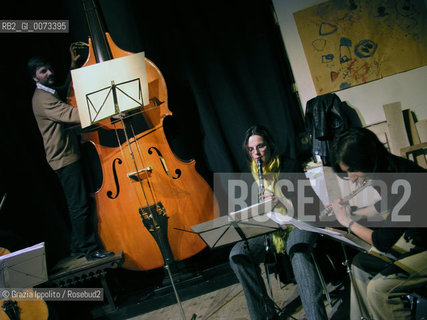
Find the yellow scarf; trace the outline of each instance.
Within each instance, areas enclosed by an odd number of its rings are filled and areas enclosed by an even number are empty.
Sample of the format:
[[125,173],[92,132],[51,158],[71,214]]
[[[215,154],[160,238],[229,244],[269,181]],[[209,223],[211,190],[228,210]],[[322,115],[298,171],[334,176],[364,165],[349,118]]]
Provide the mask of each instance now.
[[[264,185],[265,189],[276,195],[280,200],[285,201],[289,201],[283,194],[280,188],[276,188],[276,183],[279,177],[280,173],[280,159],[278,155],[270,160],[267,164],[262,164],[262,169],[264,177]],[[290,226],[288,228],[274,232],[273,235],[273,243],[276,249],[276,253],[285,253],[285,242],[290,232],[293,228]],[[251,165],[251,172],[258,185],[259,183],[258,168],[255,160],[252,160]],[[274,207],[274,211],[286,215],[287,213],[286,207],[282,205]]]
[[[279,156],[277,156],[273,158],[266,164],[262,164],[262,169],[264,176],[265,177],[271,174],[273,174],[273,181],[277,181],[278,178],[280,173],[280,161]],[[258,174],[258,169],[257,164],[255,160],[252,160],[251,165],[251,171],[253,176],[257,183],[258,183],[259,179]]]

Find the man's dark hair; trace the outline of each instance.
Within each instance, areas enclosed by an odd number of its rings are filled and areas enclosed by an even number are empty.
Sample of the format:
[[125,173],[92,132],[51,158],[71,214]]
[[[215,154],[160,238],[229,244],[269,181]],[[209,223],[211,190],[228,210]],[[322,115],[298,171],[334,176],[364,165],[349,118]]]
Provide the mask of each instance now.
[[254,135],[257,135],[262,137],[265,143],[271,154],[271,158],[277,157],[278,153],[275,141],[274,140],[268,130],[264,127],[260,125],[255,125],[251,127],[246,131],[245,136],[242,147],[244,152],[246,155],[247,159],[250,163],[252,160],[248,151],[247,147],[249,138]]
[[348,166],[350,172],[359,172],[357,171],[368,173],[383,172],[387,172],[392,168],[389,168],[390,163],[389,158],[390,154],[374,133],[368,129],[362,128],[350,128],[335,137],[331,150],[331,162],[333,170],[338,173],[342,172],[339,163],[341,162]]
[[27,63],[27,67],[29,74],[31,78],[35,77],[37,69],[40,67],[46,66],[50,66],[51,65],[49,61],[45,58],[40,56],[35,56],[31,58],[30,58]]

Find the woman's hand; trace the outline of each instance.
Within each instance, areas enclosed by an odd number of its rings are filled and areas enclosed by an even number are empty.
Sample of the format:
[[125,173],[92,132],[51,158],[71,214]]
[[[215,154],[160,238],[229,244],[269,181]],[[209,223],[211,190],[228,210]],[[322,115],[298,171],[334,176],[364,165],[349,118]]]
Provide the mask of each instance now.
[[350,216],[350,206],[345,204],[342,199],[336,199],[332,204],[333,212],[335,215],[338,221],[342,226],[347,227],[348,227],[351,222],[353,221]]
[[271,200],[272,200],[273,208],[276,207],[279,202],[279,199],[275,194],[271,192],[266,190],[262,197],[262,200],[265,202]]
[[[350,231],[363,240],[369,243],[369,244],[373,245],[373,242],[372,238],[373,230],[363,226],[351,219],[350,215],[351,211],[350,206],[344,204],[342,199],[337,199],[332,203],[333,211],[339,223],[345,227],[351,229]],[[352,226],[349,224],[352,223]]]

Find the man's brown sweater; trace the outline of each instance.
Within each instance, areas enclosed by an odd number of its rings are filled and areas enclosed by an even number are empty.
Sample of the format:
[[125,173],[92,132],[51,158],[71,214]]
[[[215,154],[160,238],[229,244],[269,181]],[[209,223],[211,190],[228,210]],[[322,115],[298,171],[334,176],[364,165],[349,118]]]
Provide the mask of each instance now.
[[40,131],[43,138],[47,161],[53,170],[58,170],[78,160],[79,160],[79,144],[76,136],[72,130],[67,129],[68,124],[76,124],[80,122],[77,108],[75,108],[61,101],[57,95],[38,88],[36,88],[32,99],[33,111]]

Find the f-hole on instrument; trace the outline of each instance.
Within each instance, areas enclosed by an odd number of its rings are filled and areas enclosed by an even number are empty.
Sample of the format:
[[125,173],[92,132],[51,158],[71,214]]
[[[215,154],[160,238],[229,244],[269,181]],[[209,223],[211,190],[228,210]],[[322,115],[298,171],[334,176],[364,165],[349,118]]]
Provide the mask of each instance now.
[[[212,191],[207,183],[196,171],[194,161],[186,162],[182,161],[175,156],[169,146],[163,127],[164,118],[171,115],[168,105],[166,83],[159,69],[149,60],[145,58],[145,65],[149,96],[149,104],[114,118],[103,120],[82,135],[82,139],[88,143],[98,162],[95,166],[101,174],[95,195],[99,235],[106,249],[110,251],[123,252],[125,257],[123,267],[132,270],[149,270],[160,267],[173,260],[183,260],[196,254],[207,246],[196,234],[179,231],[188,230],[192,226],[212,219],[217,206]],[[93,0],[82,0],[91,35],[89,39],[89,55],[83,67],[132,54],[117,47],[108,33],[104,31],[99,12]],[[72,93],[69,98],[69,103],[76,106],[76,100]]]

